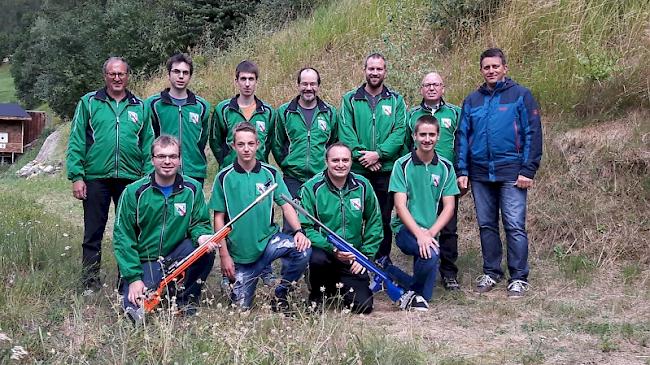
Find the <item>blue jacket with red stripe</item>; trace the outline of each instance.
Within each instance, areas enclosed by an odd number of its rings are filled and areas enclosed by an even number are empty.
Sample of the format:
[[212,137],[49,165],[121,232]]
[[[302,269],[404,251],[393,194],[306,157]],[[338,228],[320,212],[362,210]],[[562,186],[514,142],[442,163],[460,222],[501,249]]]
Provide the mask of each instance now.
[[490,91],[485,83],[464,100],[455,144],[457,158],[455,167],[458,176],[469,176],[471,180],[498,182],[509,181],[516,181],[519,174],[532,179],[540,165],[542,153],[542,136],[541,121],[538,104],[528,89],[518,84],[509,78],[505,78]]

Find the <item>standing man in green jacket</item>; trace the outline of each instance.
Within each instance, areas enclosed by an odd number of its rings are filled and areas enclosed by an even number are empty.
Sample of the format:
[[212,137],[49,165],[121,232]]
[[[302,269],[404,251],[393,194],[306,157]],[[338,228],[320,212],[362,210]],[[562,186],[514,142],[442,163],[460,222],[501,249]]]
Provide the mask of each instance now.
[[316,174],[324,171],[326,167],[324,157],[326,147],[334,142],[337,137],[337,114],[335,108],[318,97],[321,81],[319,72],[315,68],[307,67],[300,70],[297,76],[298,96],[279,107],[276,114],[275,135],[273,146],[273,154],[284,175],[284,180],[293,198],[297,197],[301,185]]
[[[172,136],[162,134],[152,145],[152,161],[155,172],[127,186],[120,199],[115,222],[113,248],[122,279],[123,307],[127,316],[135,322],[142,320],[137,309],[141,306],[146,289],[155,289],[163,278],[164,264],[175,262],[187,256],[197,247],[209,239],[213,233],[201,183],[179,173],[182,149],[179,140]],[[186,314],[193,314],[199,302],[202,284],[206,279],[213,265],[215,254],[212,252],[200,258],[187,269],[183,287],[176,295],[176,304]]]
[[260,141],[260,145],[255,158],[267,164],[273,138],[275,113],[271,106],[255,96],[259,74],[259,69],[256,64],[245,59],[236,66],[234,85],[239,89],[239,93],[232,98],[221,101],[215,108],[212,117],[209,144],[219,164],[219,170],[236,161],[236,152],[231,148],[233,141],[233,129],[235,125],[245,121],[249,122],[256,128]]
[[[360,175],[350,172],[352,164],[352,152],[344,143],[336,142],[327,148],[325,155],[327,170],[316,175],[304,184],[301,190],[301,203],[306,210],[368,257],[373,258],[383,238],[383,231],[380,211],[377,198],[371,185],[367,179]],[[311,288],[310,301],[321,305],[325,296],[334,297],[339,289],[343,297],[343,304],[354,312],[368,314],[373,310],[372,292],[369,287],[370,279],[364,267],[356,261],[353,254],[336,250],[327,240],[327,234],[314,225],[308,218],[301,217],[301,223],[312,244],[309,279]],[[336,286],[339,282],[344,285],[340,288]]]
[[72,181],[72,193],[75,198],[83,201],[84,219],[84,236],[82,246],[82,283],[87,293],[100,289],[101,242],[104,232],[111,200],[116,204],[126,185],[142,177],[144,173],[150,169],[150,149],[153,138],[152,130],[145,113],[144,103],[127,89],[130,69],[126,61],[120,57],[110,57],[103,65],[105,88],[85,94],[78,104],[72,121],[66,163],[68,179]]
[[[443,98],[445,91],[445,86],[442,78],[437,72],[432,72],[425,75],[422,80],[420,92],[423,98],[421,103],[410,110],[406,136],[407,153],[414,148],[413,134],[416,122],[421,117],[425,115],[434,116],[439,122],[439,134],[435,149],[437,155],[453,164],[455,160],[454,145],[456,132],[458,125],[461,109],[457,106],[446,102]],[[454,215],[440,232],[439,240],[440,252],[440,262],[439,269],[443,286],[447,290],[454,291],[461,290],[457,278],[458,269],[455,263],[458,257],[457,213],[460,195],[455,195]],[[438,214],[442,213],[443,205],[441,201],[438,207]]]
[[206,176],[207,162],[205,151],[209,133],[209,115],[211,107],[208,102],[188,89],[194,70],[192,60],[188,54],[179,53],[174,55],[167,60],[166,65],[170,87],[148,98],[145,103],[153,129],[155,138],[165,133],[179,138],[183,151],[182,161],[180,167],[181,173],[203,183]]
[[339,139],[351,148],[353,160],[352,170],[366,177],[373,186],[380,205],[384,233],[384,237],[376,256],[378,259],[389,256],[392,244],[390,222],[391,214],[393,207],[393,199],[388,189],[390,176],[393,164],[400,156],[405,137],[406,107],[402,96],[384,85],[386,74],[386,62],[384,56],[374,52],[366,58],[364,67],[366,82],[357,89],[350,91],[343,96],[342,104],[340,109],[339,130]]

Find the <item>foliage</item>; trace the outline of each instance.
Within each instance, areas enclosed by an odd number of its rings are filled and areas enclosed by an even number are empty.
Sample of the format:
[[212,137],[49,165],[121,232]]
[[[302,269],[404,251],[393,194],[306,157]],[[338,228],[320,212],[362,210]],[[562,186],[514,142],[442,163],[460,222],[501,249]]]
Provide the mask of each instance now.
[[0,13],[0,60],[11,55],[21,40],[22,33],[26,30],[33,19],[33,14],[40,6],[43,0],[4,0],[2,10]]
[[429,18],[433,26],[439,29],[447,29],[452,35],[451,39],[458,41],[462,41],[465,35],[474,36],[480,31],[481,27],[506,0],[432,0],[430,9]]

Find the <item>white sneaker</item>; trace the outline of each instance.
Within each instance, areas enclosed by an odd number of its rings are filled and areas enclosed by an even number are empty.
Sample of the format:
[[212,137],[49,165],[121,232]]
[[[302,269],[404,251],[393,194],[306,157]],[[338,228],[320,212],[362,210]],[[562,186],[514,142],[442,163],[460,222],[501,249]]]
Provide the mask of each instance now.
[[414,291],[406,291],[399,299],[399,305],[401,310],[406,310],[410,307],[409,306],[415,295]]
[[525,292],[529,290],[529,286],[530,286],[526,281],[520,280],[513,280],[507,287],[508,298],[514,299],[518,299],[523,297],[525,294]]
[[429,306],[428,305],[427,301],[421,296],[420,295],[415,295],[409,304],[408,309],[408,310],[415,311],[428,311]]

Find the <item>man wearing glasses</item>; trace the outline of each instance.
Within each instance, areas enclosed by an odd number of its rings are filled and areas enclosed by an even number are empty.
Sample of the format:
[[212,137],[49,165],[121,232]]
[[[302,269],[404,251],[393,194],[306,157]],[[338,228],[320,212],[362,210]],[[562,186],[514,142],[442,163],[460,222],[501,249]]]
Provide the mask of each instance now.
[[[413,134],[415,125],[418,119],[425,115],[434,116],[439,122],[439,134],[438,141],[435,146],[435,150],[438,155],[453,164],[455,160],[454,147],[455,136],[458,125],[460,110],[458,106],[448,103],[444,100],[445,86],[442,78],[437,72],[432,72],[425,75],[421,83],[420,92],[423,98],[421,103],[410,110],[409,115],[409,120],[407,124],[406,141],[407,153],[414,148]],[[439,269],[443,286],[446,290],[455,291],[460,289],[457,277],[458,269],[455,262],[458,257],[457,212],[459,196],[456,195],[453,216],[440,232],[439,240],[440,252],[440,262]],[[441,200],[438,209],[438,214],[441,214],[443,208]]]
[[82,284],[85,290],[83,294],[90,294],[100,288],[101,242],[104,232],[111,200],[116,204],[126,185],[142,177],[149,168],[150,150],[153,138],[153,133],[145,115],[144,103],[127,89],[130,71],[127,62],[122,57],[110,57],[103,65],[105,88],[85,94],[78,104],[72,121],[66,163],[68,179],[72,181],[72,191],[75,198],[83,201],[84,219],[84,236],[82,246]]
[[[122,279],[120,290],[123,297],[122,304],[126,314],[133,322],[138,323],[143,319],[139,309],[147,288],[155,289],[162,279],[164,263],[173,263],[186,257],[197,247],[209,239],[213,233],[207,208],[201,185],[196,180],[179,174],[181,147],[179,141],[175,137],[163,134],[155,140],[152,146],[152,163],[155,169],[153,173],[127,186],[119,202],[114,229],[114,252]],[[211,252],[200,258],[187,269],[182,286],[177,287],[176,303],[182,314],[190,315],[194,314],[199,303],[202,284],[206,279],[213,265],[215,254]],[[164,261],[160,262],[159,257],[165,257]]]
[[206,176],[207,164],[205,149],[208,137],[210,104],[204,99],[188,89],[194,71],[191,57],[186,54],[180,53],[168,58],[166,65],[169,82],[169,87],[159,93],[148,98],[145,103],[153,129],[155,137],[165,134],[173,135],[179,139],[181,146],[184,151],[180,168],[181,173],[193,178],[202,184]]

